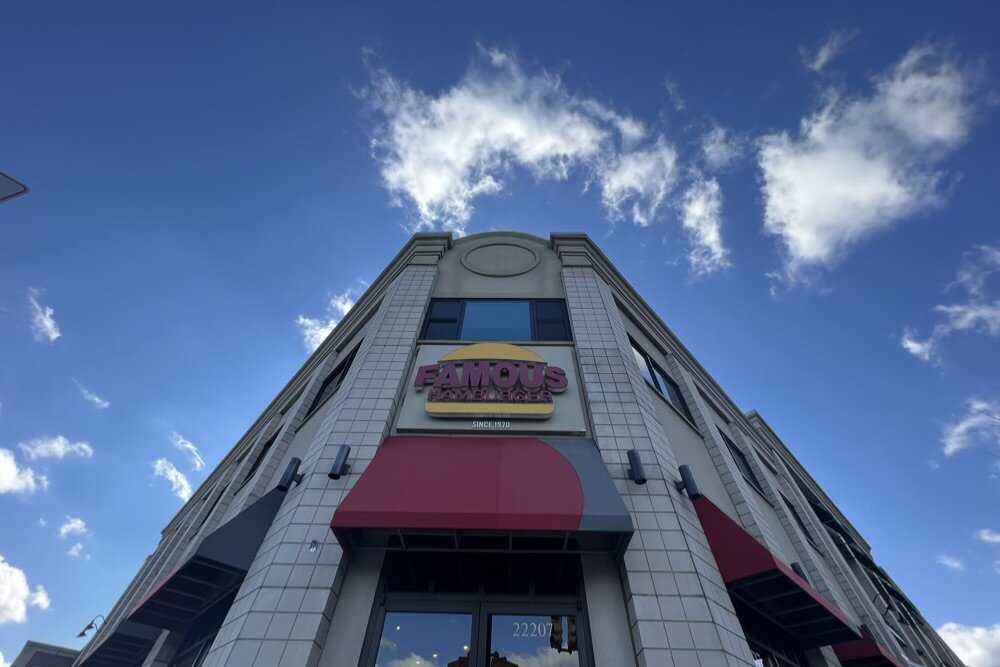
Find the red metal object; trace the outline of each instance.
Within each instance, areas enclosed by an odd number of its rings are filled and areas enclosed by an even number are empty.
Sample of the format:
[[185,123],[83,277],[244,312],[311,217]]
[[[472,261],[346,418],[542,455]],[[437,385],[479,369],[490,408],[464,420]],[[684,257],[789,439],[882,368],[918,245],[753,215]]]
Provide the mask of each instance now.
[[861,635],[843,612],[761,544],[741,526],[703,495],[692,501],[723,579],[730,593],[773,622],[781,626],[804,647],[822,646],[859,639]]
[[540,439],[519,437],[451,437],[395,436],[387,439],[380,447],[376,456],[335,512],[331,524],[334,531],[361,528],[527,531],[574,531],[580,527],[584,503],[583,488],[573,464],[559,451]]
[[834,651],[838,659],[846,667],[905,667],[905,665],[871,637],[866,636],[861,639],[841,643],[833,646]]

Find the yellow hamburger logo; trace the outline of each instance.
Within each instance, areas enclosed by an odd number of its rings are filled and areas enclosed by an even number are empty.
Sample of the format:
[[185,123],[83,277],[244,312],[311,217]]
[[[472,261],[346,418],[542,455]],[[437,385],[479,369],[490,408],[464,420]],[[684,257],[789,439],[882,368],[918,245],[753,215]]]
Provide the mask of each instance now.
[[568,385],[567,373],[560,367],[548,365],[540,355],[526,348],[504,343],[477,343],[460,348],[442,356],[438,363],[418,367],[413,385],[419,390],[427,389],[426,411],[429,415],[439,417],[514,417],[546,419],[554,413],[554,394],[564,391]]

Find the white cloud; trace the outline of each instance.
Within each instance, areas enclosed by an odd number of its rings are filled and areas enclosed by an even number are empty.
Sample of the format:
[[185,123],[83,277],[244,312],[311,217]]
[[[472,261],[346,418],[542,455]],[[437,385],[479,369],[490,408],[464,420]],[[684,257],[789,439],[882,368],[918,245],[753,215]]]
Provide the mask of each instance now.
[[50,307],[41,305],[38,300],[42,291],[34,287],[28,289],[28,298],[31,315],[31,324],[35,340],[42,342],[46,341],[52,343],[62,335],[54,318],[54,310]]
[[159,458],[152,463],[154,473],[154,477],[162,477],[168,481],[175,496],[183,501],[187,501],[190,497],[192,491],[191,486],[186,476],[170,461],[164,458]]
[[989,295],[989,279],[1000,271],[1000,247],[981,245],[964,254],[955,281],[948,287],[959,286],[965,290],[968,301],[961,303],[935,306],[934,310],[944,316],[944,321],[934,326],[931,334],[924,340],[918,340],[909,329],[905,329],[901,342],[904,349],[923,361],[936,362],[938,347],[942,340],[956,332],[974,332],[1000,337],[1000,300]]
[[463,234],[474,211],[473,203],[477,198],[503,192],[506,180],[517,168],[526,171],[537,181],[566,181],[574,172],[598,187],[607,216],[613,220],[628,218],[641,227],[653,222],[675,184],[677,151],[663,136],[651,136],[639,119],[618,112],[595,99],[571,93],[557,74],[544,70],[528,72],[514,55],[494,49],[480,49],[480,56],[456,85],[435,95],[419,91],[383,70],[374,71],[371,84],[362,96],[382,122],[374,131],[373,153],[380,166],[382,179],[394,205],[411,207],[416,216],[410,231],[441,228]]
[[106,400],[97,394],[91,391],[85,386],[77,380],[73,379],[81,395],[85,400],[98,409],[104,409],[110,406],[110,402]]
[[716,179],[707,179],[697,174],[683,195],[681,208],[682,224],[690,239],[692,247],[687,257],[692,271],[695,275],[704,275],[730,266],[728,251],[723,244],[721,232],[722,214],[722,195],[720,187]]
[[171,432],[169,438],[171,443],[174,447],[188,456],[191,466],[194,470],[199,471],[204,468],[205,463],[196,445],[176,432]]
[[1000,401],[971,398],[966,401],[966,413],[956,422],[946,425],[943,431],[941,439],[943,453],[947,456],[951,456],[980,442],[991,444],[1000,444]]
[[8,493],[33,494],[39,489],[44,490],[48,488],[48,481],[46,477],[38,474],[31,468],[18,466],[13,453],[6,449],[0,449],[0,494]]
[[701,156],[708,168],[718,171],[731,165],[743,152],[742,142],[725,128],[719,125],[715,125],[702,136],[700,149]]
[[758,162],[763,176],[762,192],[765,203],[765,231],[780,238],[785,250],[784,278],[792,283],[803,278],[809,269],[833,266],[850,248],[866,238],[893,227],[898,221],[938,204],[942,199],[939,186],[943,175],[938,169],[938,163],[966,140],[970,132],[974,114],[975,76],[940,49],[931,45],[915,46],[894,66],[873,79],[873,90],[868,96],[846,97],[829,90],[822,108],[802,119],[798,133],[779,132],[766,135],[759,142]]
[[47,527],[48,523],[44,518],[39,518],[38,520],[40,527]]
[[955,571],[962,571],[965,567],[965,562],[958,558],[944,554],[941,554],[936,560],[937,563]]
[[91,458],[95,452],[88,442],[71,442],[65,437],[60,435],[53,437],[45,437],[34,439],[26,443],[20,443],[19,446],[26,457],[30,460],[51,458],[62,459],[67,456],[74,455],[83,458]]
[[989,529],[981,529],[976,534],[977,538],[985,543],[994,544],[1000,544],[1000,532]]
[[934,360],[935,350],[935,342],[933,338],[929,338],[925,340],[920,340],[916,338],[914,333],[905,329],[903,335],[900,340],[901,347],[914,356],[923,361],[928,362]]
[[933,471],[940,469],[940,464],[936,461],[930,458],[927,462],[929,468]]
[[77,542],[72,545],[67,551],[67,555],[71,557],[78,557],[82,555],[84,550],[84,546],[81,542]]
[[360,294],[359,284],[367,288],[367,284],[357,280],[358,285],[354,285],[342,292],[329,297],[326,314],[318,318],[311,318],[300,314],[296,321],[305,346],[311,352],[316,350],[333,330],[343,317],[351,310]]
[[7,563],[4,557],[0,554],[0,625],[10,622],[17,623],[22,623],[26,620],[28,607],[36,607],[43,610],[48,609],[50,605],[50,599],[44,587],[38,584],[32,592],[24,571]]
[[60,538],[64,539],[69,536],[78,535],[84,535],[88,533],[88,530],[84,521],[80,518],[67,516],[65,521],[59,526],[58,533]]
[[0,667],[11,667],[11,663],[6,662],[3,655],[2,651],[0,651]]
[[683,97],[679,94],[679,85],[674,81],[670,79],[665,79],[663,85],[667,92],[672,105],[676,111],[683,111],[686,107],[686,102]]
[[848,43],[858,36],[858,30],[833,30],[813,54],[804,48],[800,49],[803,63],[808,69],[819,72],[837,56],[841,53]]
[[937,629],[938,633],[962,661],[969,667],[1000,667],[1000,623],[990,627],[968,626],[953,622],[947,622]]
[[601,199],[608,215],[613,220],[622,220],[630,217],[634,224],[643,227],[651,224],[673,188],[676,181],[677,152],[662,136],[653,145],[645,149],[622,153],[602,168],[601,179]]

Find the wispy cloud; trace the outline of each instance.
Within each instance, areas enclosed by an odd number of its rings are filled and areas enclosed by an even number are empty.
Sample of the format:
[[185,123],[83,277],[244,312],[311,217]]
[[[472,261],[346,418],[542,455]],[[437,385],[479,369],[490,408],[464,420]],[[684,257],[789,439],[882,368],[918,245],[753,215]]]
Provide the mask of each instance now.
[[828,89],[821,109],[803,118],[797,133],[779,132],[766,135],[759,141],[758,164],[762,173],[762,193],[765,205],[765,231],[779,238],[785,250],[784,280],[791,283],[806,279],[811,269],[833,266],[851,247],[874,234],[888,230],[898,222],[942,202],[940,162],[968,139],[975,118],[979,77],[937,45],[925,44],[912,48],[893,67],[875,77],[869,95],[850,97]]
[[60,538],[64,539],[71,536],[88,534],[88,530],[84,521],[80,518],[67,516],[65,521],[59,526],[58,533]]
[[82,458],[91,458],[94,453],[93,447],[88,442],[71,442],[64,436],[60,435],[53,437],[45,437],[34,439],[26,443],[20,443],[19,446],[25,456],[30,460],[34,460],[51,458],[62,459],[67,456],[78,456]]
[[680,88],[676,81],[668,78],[663,81],[663,86],[667,93],[672,106],[673,106],[676,111],[683,111],[686,107],[686,101],[680,94],[679,90]]
[[1000,272],[1000,247],[981,245],[964,254],[954,282],[949,287],[960,287],[965,293],[965,302],[937,305],[933,310],[943,316],[943,321],[934,326],[930,335],[922,339],[909,327],[905,328],[900,343],[905,350],[924,362],[937,362],[939,354],[939,346],[943,340],[957,332],[972,332],[1000,337],[1000,298],[992,294],[992,278]]
[[169,438],[172,445],[187,456],[191,466],[196,472],[204,469],[205,463],[196,445],[175,431],[170,434]]
[[936,562],[945,567],[955,571],[961,571],[965,569],[965,563],[960,559],[946,554],[938,555]]
[[966,400],[966,413],[956,421],[946,425],[943,430],[941,439],[942,451],[946,456],[952,456],[978,443],[989,444],[1000,444],[1000,400],[985,400],[977,398],[971,398]]
[[[594,98],[571,91],[558,74],[542,69],[525,67],[515,55],[495,49],[482,49],[458,83],[434,95],[420,91],[381,68],[373,70],[371,84],[360,94],[377,118],[372,148],[392,203],[413,212],[411,231],[441,229],[465,233],[478,199],[504,191],[508,181],[518,170],[531,175],[537,183],[565,181],[575,176],[598,192],[606,217],[612,222],[625,221],[645,227],[681,206],[680,198],[673,198],[682,175],[676,147],[665,135],[650,130],[642,121]],[[675,91],[670,95],[675,105],[681,102]]]
[[707,167],[713,171],[720,171],[732,165],[744,152],[746,142],[724,127],[716,124],[702,136],[700,144],[701,157]]
[[67,555],[71,557],[78,557],[82,555],[84,551],[84,545],[80,542],[75,542],[67,551]]
[[32,494],[39,490],[44,490],[48,488],[48,481],[46,477],[35,472],[32,468],[19,466],[12,451],[5,449],[0,449],[0,494],[10,493],[28,495]]
[[187,501],[190,497],[192,491],[191,486],[187,478],[172,462],[165,458],[159,458],[152,463],[154,473],[154,477],[165,479],[170,484],[173,494],[183,501]]
[[717,180],[697,174],[682,196],[682,226],[690,237],[691,249],[688,254],[688,261],[693,275],[705,275],[730,266],[729,253],[723,244],[721,231],[722,219],[722,192]]
[[800,52],[805,67],[818,73],[843,51],[846,46],[860,33],[856,30],[832,30],[823,43],[814,51],[801,47]]
[[971,667],[1000,667],[1000,622],[990,627],[978,626],[967,626],[953,622],[946,622],[937,629],[938,633],[961,660],[965,664]]
[[10,564],[0,554],[0,625],[7,623],[21,623],[26,622],[28,607],[36,607],[43,610],[50,608],[50,599],[47,592],[43,586],[37,585],[32,592],[24,571]]
[[54,309],[40,304],[41,289],[32,287],[28,290],[28,298],[31,315],[31,324],[35,341],[52,343],[61,336],[60,330],[54,319]]
[[977,531],[976,536],[980,541],[990,544],[1000,544],[1000,532],[989,529],[982,529]]
[[326,306],[326,313],[322,316],[315,318],[299,315],[296,322],[305,347],[311,352],[316,350],[333,330],[343,317],[349,312],[369,283],[358,280],[341,293],[331,295]]
[[110,406],[110,402],[106,400],[97,394],[91,391],[75,378],[74,381],[82,397],[89,403],[98,409],[105,409]]

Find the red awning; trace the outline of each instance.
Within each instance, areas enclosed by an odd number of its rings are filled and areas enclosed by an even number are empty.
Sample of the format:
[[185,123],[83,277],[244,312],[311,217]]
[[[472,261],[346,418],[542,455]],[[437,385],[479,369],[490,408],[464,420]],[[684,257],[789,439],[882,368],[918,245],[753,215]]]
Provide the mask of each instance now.
[[749,534],[742,527],[704,496],[698,496],[693,503],[720,571],[730,593],[763,617],[782,628],[804,648],[823,646],[856,639],[861,636],[844,613]]
[[839,661],[846,667],[905,667],[904,663],[899,660],[874,639],[866,635],[860,639],[840,643],[833,646],[834,651]]
[[266,534],[285,495],[283,490],[275,488],[204,539],[195,552],[151,588],[129,614],[129,620],[151,626],[173,630],[184,630],[196,615],[242,581]]
[[530,437],[492,437],[392,436],[384,441],[369,465],[336,510],[330,525],[345,548],[369,544],[385,546],[472,549],[475,545],[492,550],[524,544],[534,535],[554,550],[604,548],[631,535],[633,528],[629,515],[609,475],[594,441],[572,437],[548,440]]

